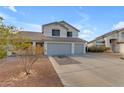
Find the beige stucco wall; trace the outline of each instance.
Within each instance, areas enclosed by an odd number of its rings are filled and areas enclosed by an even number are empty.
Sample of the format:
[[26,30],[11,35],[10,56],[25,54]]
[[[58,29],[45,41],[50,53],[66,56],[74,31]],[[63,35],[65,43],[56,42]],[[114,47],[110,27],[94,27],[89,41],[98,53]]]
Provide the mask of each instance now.
[[[124,55],[124,43],[120,43],[119,45],[118,43],[119,47],[117,48],[119,48],[119,52]],[[118,41],[120,42],[124,42],[124,37],[121,36],[121,33],[124,33],[124,29],[123,31],[119,32],[119,37]]]
[[68,26],[68,30],[65,28],[57,24],[52,24],[50,25],[44,26],[43,31],[44,31],[44,35],[47,36],[52,36],[52,29],[59,29],[60,31],[60,37],[67,37],[67,31],[68,31],[72,32],[72,37],[78,37],[78,31],[75,30]]
[[[124,41],[124,38],[122,38],[121,33],[124,32],[124,31],[120,31],[119,33],[115,33],[111,35],[106,37],[106,42],[105,40],[106,44],[106,47],[110,47],[111,49],[111,46],[109,42],[110,39],[117,39],[117,43],[118,42],[122,41],[120,42]],[[116,44],[115,52],[116,50],[116,52],[120,52],[120,54],[123,50],[122,49],[123,45],[121,44]]]
[[68,25],[64,23],[60,23],[62,24],[70,30],[67,30],[73,33],[73,37],[78,37],[78,31],[75,30],[75,29]]
[[119,44],[119,46],[120,50],[119,48],[120,53],[124,55],[124,42],[123,44]]
[[105,42],[105,46],[108,47],[112,48],[111,47],[110,42],[110,39],[117,39],[118,41],[119,35],[118,33],[113,33],[115,34],[112,34],[104,38]]
[[124,37],[123,39],[121,33],[124,33],[124,31],[120,31],[122,32],[119,32],[119,40],[117,40],[123,42],[124,41]]
[[119,35],[118,37],[118,33],[115,33],[107,37],[110,39],[118,39]]
[[87,44],[88,47],[96,46],[96,45],[95,41],[92,42]]
[[109,37],[106,37],[104,38],[105,42],[105,46],[107,47],[111,47],[110,44],[110,43],[109,39],[110,41]]
[[60,31],[60,37],[66,37],[67,36],[67,32],[65,28],[57,24],[50,24],[52,25],[44,26],[43,30],[44,32],[45,37],[46,36],[52,36],[52,29],[59,29]]
[[121,31],[117,33],[115,33],[109,36],[105,37],[106,38],[109,40],[112,39],[117,39],[118,43],[120,40],[121,42],[124,41],[124,37],[123,39],[121,34],[122,32],[123,34],[124,30],[122,31]]
[[[102,39],[99,39],[87,44],[88,47],[96,46],[98,44],[95,42],[100,41],[104,41],[104,38],[100,38]],[[102,45],[104,45],[103,43]]]

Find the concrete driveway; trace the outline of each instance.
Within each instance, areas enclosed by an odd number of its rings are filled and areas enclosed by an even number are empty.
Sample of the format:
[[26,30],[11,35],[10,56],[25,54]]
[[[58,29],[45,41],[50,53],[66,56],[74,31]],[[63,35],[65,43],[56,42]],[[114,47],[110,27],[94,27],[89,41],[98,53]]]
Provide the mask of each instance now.
[[115,87],[123,86],[124,88],[124,60],[121,60],[117,55],[113,55],[96,53],[88,53],[88,54],[80,56],[66,57],[49,57],[50,60],[59,76],[65,87],[66,86],[79,87],[83,86],[92,87],[106,87],[117,86]]

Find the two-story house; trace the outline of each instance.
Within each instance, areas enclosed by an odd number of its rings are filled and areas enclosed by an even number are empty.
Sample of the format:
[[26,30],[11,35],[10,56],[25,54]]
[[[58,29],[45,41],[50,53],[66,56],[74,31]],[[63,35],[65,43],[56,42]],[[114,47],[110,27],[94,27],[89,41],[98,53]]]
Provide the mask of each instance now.
[[66,22],[65,21],[61,21],[59,22],[55,22],[43,25],[42,28],[42,34],[46,37],[43,39],[44,43],[44,54],[47,55],[76,55],[85,54],[85,47],[86,41],[79,38],[78,37],[79,30],[72,26]]
[[104,46],[109,48],[114,52],[124,53],[124,28],[120,28],[122,29],[115,30],[111,32],[105,34],[96,38],[96,39],[89,42],[88,43],[88,47],[97,46]]
[[[25,31],[21,32],[21,35],[25,37],[30,37],[32,40],[32,45],[37,48],[38,47],[42,47],[44,55],[78,55],[85,54],[86,52],[85,48],[86,44],[86,41],[79,38],[78,39],[78,34],[80,31],[71,25],[64,21],[59,21],[61,22],[54,22],[42,25],[42,33],[38,32],[31,32]],[[41,50],[37,50],[39,51],[35,51],[35,53],[38,52],[39,54]]]

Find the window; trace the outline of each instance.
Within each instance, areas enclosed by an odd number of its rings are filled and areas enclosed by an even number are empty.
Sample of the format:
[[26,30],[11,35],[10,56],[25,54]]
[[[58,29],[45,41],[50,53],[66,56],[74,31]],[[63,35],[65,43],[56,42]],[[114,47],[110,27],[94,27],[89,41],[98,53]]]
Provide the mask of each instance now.
[[72,32],[67,32],[67,37],[72,37]]
[[52,32],[52,36],[60,36],[60,30],[53,29]]
[[96,43],[96,45],[104,45],[105,41],[102,40],[102,41],[97,40]]
[[122,32],[121,35],[122,38],[124,38],[124,32]]

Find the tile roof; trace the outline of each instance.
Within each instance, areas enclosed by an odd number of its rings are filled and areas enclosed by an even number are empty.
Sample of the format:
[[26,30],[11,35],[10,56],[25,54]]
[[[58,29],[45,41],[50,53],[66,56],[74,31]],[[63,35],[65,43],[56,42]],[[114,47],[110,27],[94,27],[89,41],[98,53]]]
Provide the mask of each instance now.
[[117,33],[123,30],[124,30],[124,28],[119,28],[121,29],[114,30],[105,34],[98,37],[95,39],[100,39],[100,38],[108,36],[112,34]]
[[68,38],[60,37],[44,37],[43,40],[46,41],[56,41],[69,42],[88,42],[84,40],[79,38],[75,38],[67,37]]
[[42,38],[43,37],[44,37],[42,33],[40,32],[36,32],[24,31],[20,31],[19,34],[20,35],[23,37],[26,37],[31,39],[32,40],[41,40]]
[[30,38],[34,41],[42,41],[40,42],[47,41],[56,41],[60,42],[58,41],[63,42],[87,42],[84,40],[79,38],[75,38],[67,37],[69,38],[59,37],[51,37],[45,36],[40,32],[33,32],[25,31],[21,31],[20,34],[22,37],[26,37]]

